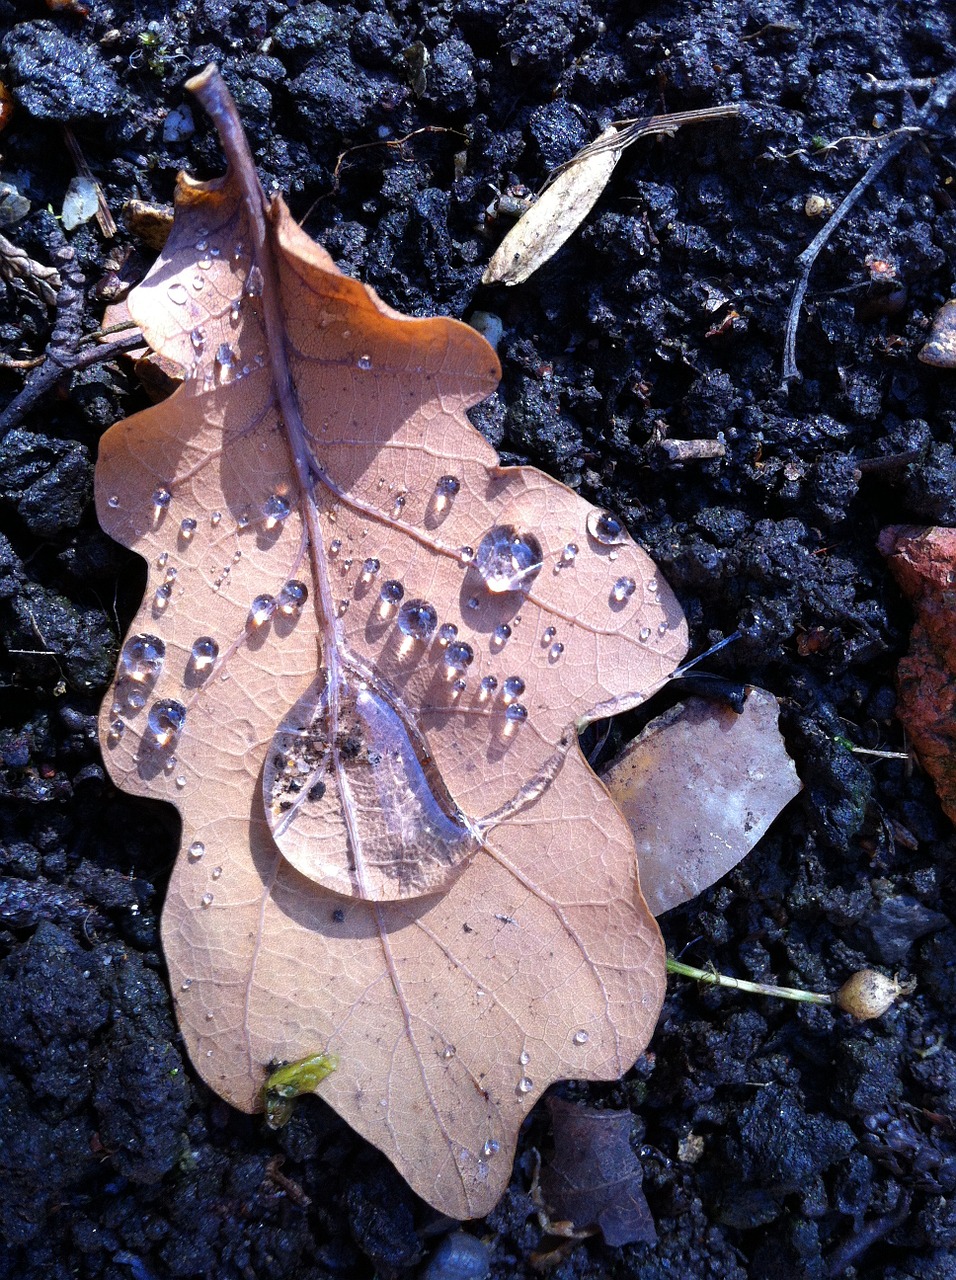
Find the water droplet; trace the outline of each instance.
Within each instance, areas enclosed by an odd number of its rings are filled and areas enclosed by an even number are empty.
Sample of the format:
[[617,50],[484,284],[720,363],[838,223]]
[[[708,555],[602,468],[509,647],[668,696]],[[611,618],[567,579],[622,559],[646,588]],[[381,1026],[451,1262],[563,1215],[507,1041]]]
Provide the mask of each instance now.
[[111,509],[119,508],[120,502],[118,495],[113,494],[108,497],[107,504]]
[[276,493],[269,496],[263,506],[263,513],[266,517],[265,528],[270,531],[287,518],[290,513],[291,507],[288,499],[280,493]]
[[166,761],[163,767],[166,774],[171,775],[175,768],[177,763],[177,758],[172,754]]
[[548,626],[544,631],[542,635],[542,644],[546,645],[553,640],[557,633],[555,626]]
[[166,551],[162,551],[156,560],[157,567],[162,568],[166,566],[169,558],[169,553]]
[[372,367],[372,359],[367,353],[359,356],[356,362],[358,368],[364,371],[370,370]]
[[668,629],[668,625],[666,621],[663,621],[658,624],[658,629],[657,627],[658,634],[662,636],[665,635]]
[[472,596],[467,601],[467,607],[472,610],[477,610],[480,606],[480,602],[478,596]]
[[165,580],[168,584],[174,582],[178,576],[178,570],[174,567],[170,567],[166,569],[165,576]]
[[466,564],[470,563],[475,558],[475,550],[470,546],[464,546],[460,548],[459,555],[462,562]]
[[363,582],[369,582],[380,571],[380,561],[373,557],[369,557],[363,562],[362,575]]
[[247,620],[247,627],[257,628],[265,624],[272,616],[276,608],[276,601],[271,595],[263,594],[255,597],[251,604]]
[[484,1157],[489,1158],[497,1154],[500,1148],[499,1142],[494,1139],[487,1139],[482,1148],[482,1153]]
[[524,1066],[530,1062],[530,1053],[523,1049],[519,1055],[519,1063]]
[[342,544],[341,539],[335,538],[330,542],[329,547],[330,555],[335,556],[341,550]]
[[242,511],[237,519],[237,525],[240,530],[246,529],[251,524],[251,517],[248,511]]
[[173,589],[171,583],[165,582],[156,588],[154,598],[155,604],[158,609],[164,609],[172,594]]
[[258,297],[262,296],[264,285],[264,280],[262,271],[257,265],[253,264],[250,268],[244,284],[244,292],[246,296],[253,297]]
[[479,696],[483,702],[494,693],[498,685],[497,679],[493,676],[489,675],[482,678],[479,685]]
[[205,337],[201,329],[195,327],[190,334],[190,341],[194,351],[197,355],[201,355],[204,348]]
[[511,627],[506,624],[499,624],[494,630],[492,638],[493,643],[498,647],[502,647],[511,636],[512,632]]
[[111,741],[118,742],[122,737],[125,731],[125,723],[118,718],[111,721],[109,728],[109,736]]
[[510,722],[515,723],[522,723],[527,720],[528,716],[527,708],[522,703],[514,702],[508,706],[505,712],[506,719]]
[[658,581],[654,578],[650,578],[646,584],[646,589],[649,593],[653,594],[658,591]]
[[308,588],[303,582],[296,580],[289,580],[281,589],[277,601],[280,612],[286,616],[297,615],[308,598]]
[[158,637],[143,632],[129,638],[124,645],[121,656],[122,673],[129,679],[139,682],[154,682],[161,671],[166,651],[165,643]]
[[217,866],[213,868],[211,874],[211,878],[215,881],[222,877],[223,870],[222,866]]
[[450,1044],[446,1044],[443,1048],[441,1053],[442,1059],[449,1060],[455,1057],[456,1053],[456,1047]]
[[581,1046],[589,1042],[589,1033],[585,1030],[582,1029],[575,1032],[572,1038],[572,1042],[577,1046]]
[[230,305],[230,319],[231,323],[236,324],[240,318],[241,304],[241,299],[234,299]]
[[479,544],[475,557],[475,565],[489,591],[496,593],[515,590],[527,590],[543,564],[540,544],[533,534],[520,532],[510,525],[497,525],[486,533]]
[[190,845],[188,851],[188,857],[191,862],[197,862],[202,858],[205,852],[205,846],[203,842],[197,840]]
[[208,248],[208,242],[204,236],[200,236],[200,238],[196,241],[195,246],[196,251],[202,253],[206,252]]
[[234,354],[230,346],[226,343],[221,343],[216,352],[215,361],[221,370],[225,371],[231,368],[234,362]]
[[190,541],[198,526],[197,521],[193,518],[186,518],[181,521],[180,530],[180,534],[185,541]]
[[179,738],[185,723],[187,709],[179,702],[172,699],[163,699],[154,703],[150,709],[147,720],[148,727],[153,740],[153,745],[161,749],[171,749]]
[[458,629],[456,625],[452,623],[445,623],[439,628],[438,635],[438,640],[444,647],[457,637]]
[[474,652],[471,646],[466,642],[456,640],[448,645],[444,657],[444,662],[450,671],[463,672],[473,662]]
[[620,603],[626,601],[633,595],[636,588],[635,582],[632,578],[624,576],[617,579],[613,585],[611,593],[614,601]]
[[168,508],[171,502],[172,496],[170,490],[165,486],[158,486],[154,492],[152,498],[155,514],[157,516]]
[[207,908],[212,905],[214,898],[213,894],[210,892],[205,892],[200,899],[200,903],[203,908]]
[[145,705],[146,697],[141,689],[134,688],[127,693],[126,700],[128,707],[134,710],[141,710]]
[[217,510],[211,513],[210,518],[210,522],[213,527],[219,526],[222,518],[222,513]]
[[513,675],[506,678],[503,687],[503,691],[506,698],[510,700],[518,697],[524,692],[526,687],[525,682],[520,676]]
[[181,790],[185,788],[187,779],[184,775],[179,775],[175,780],[175,784],[177,788]]
[[554,662],[558,660],[564,651],[564,644],[556,640],[549,648],[549,661]]
[[526,1076],[518,1080],[517,1091],[520,1095],[525,1095],[532,1091],[534,1084],[532,1079]]
[[438,623],[437,612],[432,605],[420,598],[406,602],[401,606],[396,621],[403,634],[416,641],[427,641],[435,631]]
[[380,598],[384,605],[394,605],[401,601],[404,596],[404,588],[401,583],[393,579],[384,582],[380,591]]
[[454,680],[451,686],[452,692],[455,698],[464,692],[467,686],[467,681],[463,678],[459,678]]
[[405,507],[407,499],[407,493],[403,491],[396,494],[393,499],[392,518],[396,520]]
[[639,639],[643,642],[649,639],[651,632],[649,627],[644,626],[640,629],[639,634]]
[[619,518],[609,511],[595,509],[588,514],[586,525],[588,532],[595,540],[604,545],[618,545],[627,541],[628,536],[624,524]]
[[204,288],[204,280],[201,274],[196,273],[191,282],[194,291],[199,292]]
[[209,671],[219,654],[219,645],[212,637],[203,636],[196,639],[191,648],[191,659],[194,670],[198,672]]
[[179,305],[184,305],[189,297],[185,286],[179,282],[175,282],[167,288],[167,295],[174,304]]
[[183,991],[189,990],[192,985],[193,980],[188,978],[184,979],[180,985],[180,989]]
[[556,565],[556,569],[566,568],[573,565],[577,556],[579,549],[576,543],[567,543],[563,549]]

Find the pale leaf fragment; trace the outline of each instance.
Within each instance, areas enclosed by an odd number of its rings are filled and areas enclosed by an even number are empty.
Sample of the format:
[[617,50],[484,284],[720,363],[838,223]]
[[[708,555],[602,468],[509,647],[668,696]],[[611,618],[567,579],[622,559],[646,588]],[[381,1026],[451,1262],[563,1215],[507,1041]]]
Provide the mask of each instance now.
[[334,1058],[338,1067],[316,1090],[387,1155],[421,1196],[452,1217],[482,1216],[507,1185],[518,1129],[539,1094],[558,1077],[611,1079],[630,1067],[652,1034],[664,988],[664,948],[638,889],[632,840],[623,819],[577,749],[575,724],[637,704],[668,677],[686,650],[686,626],[672,593],[616,520],[533,468],[504,468],[464,414],[495,387],[500,370],[491,347],[469,327],[446,319],[408,320],[347,276],[299,229],[281,200],[265,201],[231,100],[213,67],[191,84],[215,120],[231,164],[225,179],[205,184],[180,179],[174,228],[158,262],[128,304],[150,347],[186,371],[172,398],[115,426],[103,437],[95,484],[103,528],[147,559],[149,582],[100,721],[109,773],[124,789],[174,802],[182,817],[182,846],[164,908],[162,935],[181,1029],[195,1067],[212,1088],[242,1110],[257,1110],[274,1063]]
[[760,839],[779,812],[802,788],[777,726],[779,707],[772,693],[750,687],[742,713],[701,698],[691,698],[652,721],[601,774],[604,781],[624,815],[634,836],[644,896],[655,917],[696,896],[732,869]]
[[557,170],[540,197],[522,216],[505,237],[492,257],[482,277],[482,283],[521,284],[559,250],[586,218],[608,183],[624,150],[639,138],[650,134],[671,133],[683,124],[726,117],[739,113],[739,106],[730,105],[614,123]]

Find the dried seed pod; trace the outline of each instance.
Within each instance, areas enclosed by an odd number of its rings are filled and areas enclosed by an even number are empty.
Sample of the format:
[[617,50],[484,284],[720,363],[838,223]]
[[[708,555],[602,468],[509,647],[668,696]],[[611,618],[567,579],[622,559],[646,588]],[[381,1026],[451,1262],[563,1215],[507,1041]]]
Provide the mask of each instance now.
[[897,980],[872,969],[862,969],[853,974],[841,987],[836,994],[835,1001],[839,1008],[859,1020],[868,1020],[881,1017],[893,1004],[904,989]]

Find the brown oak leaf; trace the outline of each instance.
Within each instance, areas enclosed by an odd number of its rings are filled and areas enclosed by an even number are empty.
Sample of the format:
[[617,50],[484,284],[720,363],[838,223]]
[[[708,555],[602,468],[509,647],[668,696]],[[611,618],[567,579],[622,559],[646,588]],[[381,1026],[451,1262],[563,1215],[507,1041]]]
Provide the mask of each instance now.
[[110,774],[123,789],[173,802],[182,814],[182,847],[165,902],[162,935],[180,1026],[196,1070],[219,1095],[248,1112],[259,1108],[270,1065],[330,1053],[339,1065],[315,1090],[387,1155],[423,1198],[456,1218],[486,1214],[506,1185],[519,1126],[543,1088],[559,1077],[614,1078],[631,1066],[652,1034],[665,984],[660,935],[639,893],[632,840],[623,819],[577,748],[576,726],[637,703],[666,679],[686,650],[684,621],[672,594],[617,520],[533,468],[504,468],[464,413],[494,389],[500,372],[494,352],[476,332],[450,319],[406,319],[347,276],[296,225],[281,199],[265,200],[233,104],[214,67],[190,83],[216,122],[230,165],[224,179],[204,184],[181,177],[170,241],[128,306],[151,348],[184,368],[184,383],[171,398],[113,427],[103,438],[96,480],[97,510],[105,530],[146,558],[150,576],[100,722]]

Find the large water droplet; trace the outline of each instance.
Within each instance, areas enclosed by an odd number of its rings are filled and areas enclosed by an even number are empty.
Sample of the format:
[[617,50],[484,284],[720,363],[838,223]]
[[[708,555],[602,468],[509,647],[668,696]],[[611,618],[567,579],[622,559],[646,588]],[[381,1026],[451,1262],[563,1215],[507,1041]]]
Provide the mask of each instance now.
[[397,604],[404,596],[404,588],[401,583],[396,580],[392,579],[384,582],[380,591],[380,597],[383,604],[391,606]]
[[308,588],[303,582],[296,580],[291,580],[284,584],[280,591],[277,602],[280,612],[286,616],[297,615],[301,610],[308,597]]
[[247,620],[247,627],[257,628],[265,624],[272,616],[276,608],[276,601],[271,595],[263,594],[255,597],[251,604]]
[[522,703],[514,702],[507,707],[505,713],[506,720],[513,723],[521,723],[528,719],[528,712],[526,707]]
[[500,1145],[498,1141],[494,1139],[487,1139],[482,1148],[482,1153],[485,1158],[489,1158],[497,1154],[500,1149]]
[[604,545],[618,545],[627,541],[628,535],[623,522],[610,511],[594,509],[588,514],[586,525],[588,532],[595,540]]
[[432,604],[420,599],[406,601],[401,607],[396,620],[398,628],[407,636],[418,641],[427,641],[434,632],[438,622],[437,613]]
[[147,725],[152,738],[152,745],[162,750],[173,749],[182,731],[186,717],[186,709],[181,703],[173,699],[162,699],[153,704],[148,714]]
[[435,487],[435,492],[438,497],[448,500],[453,499],[460,492],[461,484],[459,479],[453,475],[444,475],[439,478]]
[[447,646],[444,656],[444,662],[451,671],[462,672],[473,662],[474,652],[471,646],[466,642],[456,640]]
[[517,1091],[521,1096],[531,1092],[534,1086],[533,1080],[526,1076],[518,1080]]
[[513,675],[506,678],[504,682],[503,689],[504,694],[507,699],[514,699],[520,696],[525,690],[525,681],[519,676]]
[[633,595],[636,588],[635,582],[632,578],[624,576],[617,579],[613,585],[611,594],[615,602],[621,603],[627,600]]
[[161,672],[166,651],[166,646],[160,638],[146,633],[139,633],[129,638],[124,645],[121,656],[121,664],[122,672],[128,679],[143,683],[155,681]]
[[196,672],[208,672],[214,663],[219,653],[219,645],[212,637],[202,636],[195,640],[191,648],[191,661],[193,668]]
[[540,570],[543,559],[540,544],[533,534],[520,532],[512,525],[497,525],[485,534],[478,546],[474,563],[488,590],[497,593],[515,590],[527,590]]

